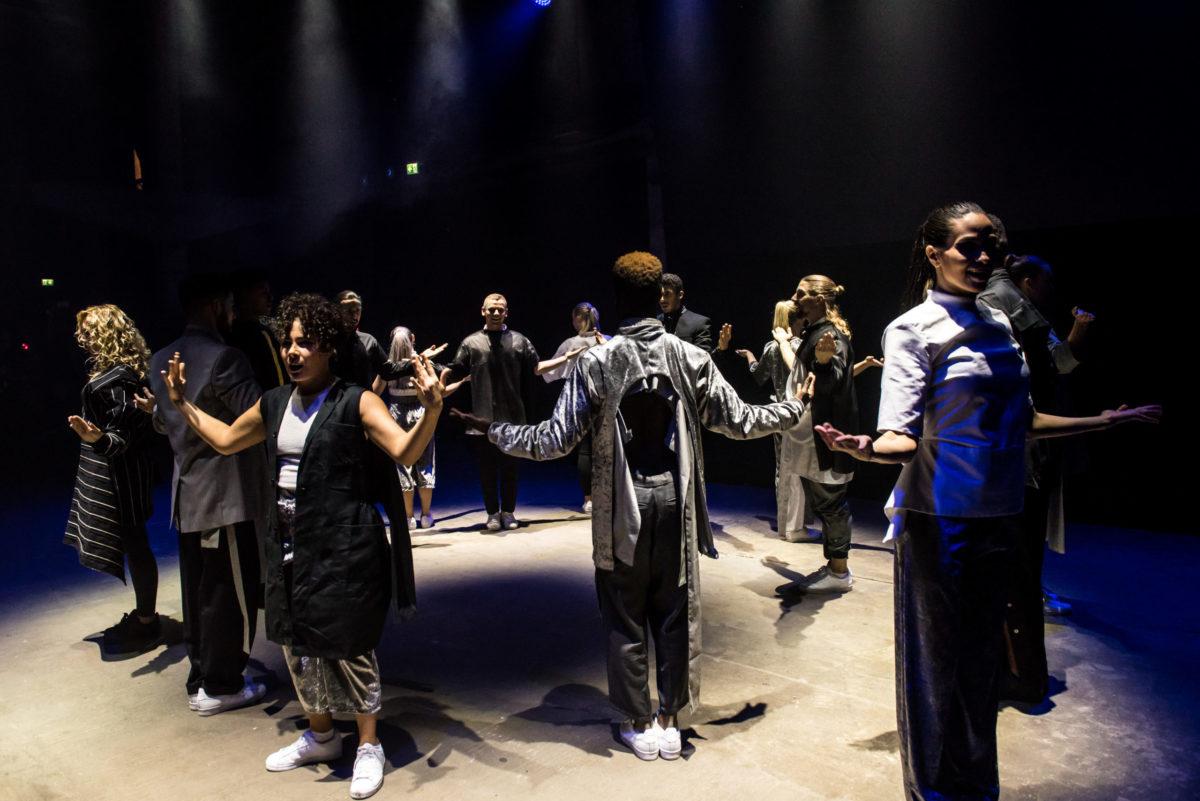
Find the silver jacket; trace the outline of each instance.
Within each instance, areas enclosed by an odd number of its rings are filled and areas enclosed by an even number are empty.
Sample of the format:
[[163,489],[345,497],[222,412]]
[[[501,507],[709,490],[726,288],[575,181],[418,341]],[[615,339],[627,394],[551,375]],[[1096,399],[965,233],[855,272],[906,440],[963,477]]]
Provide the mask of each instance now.
[[551,418],[535,425],[492,423],[487,437],[505,453],[541,461],[566,456],[589,431],[593,432],[592,522],[594,563],[601,571],[614,569],[614,543],[618,538],[636,539],[641,524],[631,476],[625,461],[619,403],[631,388],[654,376],[666,376],[676,396],[676,434],[673,448],[677,456],[685,560],[680,582],[688,585],[690,650],[689,679],[692,705],[698,704],[700,639],[698,551],[715,556],[707,509],[700,432],[702,426],[734,439],[753,439],[798,426],[804,409],[800,401],[790,400],[759,406],[744,403],[717,370],[709,353],[666,333],[660,320],[648,318],[626,321],[612,339],[581,354],[566,381]]

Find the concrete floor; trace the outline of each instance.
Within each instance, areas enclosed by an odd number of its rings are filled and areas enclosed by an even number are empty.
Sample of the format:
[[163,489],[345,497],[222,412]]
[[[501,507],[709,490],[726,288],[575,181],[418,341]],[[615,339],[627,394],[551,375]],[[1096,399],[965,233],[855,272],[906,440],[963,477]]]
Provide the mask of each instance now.
[[[437,531],[414,538],[420,612],[415,621],[390,626],[379,652],[386,690],[381,735],[390,764],[380,799],[416,792],[424,799],[651,798],[660,784],[677,797],[693,799],[901,799],[894,711],[891,553],[881,545],[878,506],[857,507],[854,591],[843,597],[780,602],[772,588],[821,565],[820,546],[782,543],[770,532],[768,493],[714,488],[720,560],[702,560],[705,616],[702,705],[685,718],[685,761],[643,763],[617,744],[607,700],[587,520],[559,506],[523,507],[527,527],[502,535],[481,535],[481,510],[444,507]],[[0,627],[0,795],[4,799],[346,799],[355,743],[352,724],[340,724],[347,737],[343,761],[274,775],[262,769],[264,755],[294,739],[302,721],[277,646],[258,637],[250,670],[269,681],[268,699],[258,706],[205,719],[187,711],[184,689],[186,658],[181,643],[123,662],[103,662],[90,637],[131,607],[131,592],[105,576],[91,577],[5,601]],[[1200,694],[1194,682],[1200,625],[1194,581],[1199,541],[1192,536],[1073,530],[1075,549],[1069,559],[1052,559],[1047,570],[1054,587],[1075,599],[1078,615],[1046,631],[1056,694],[1041,709],[1003,709],[999,724],[1002,780],[1006,799],[1200,799]],[[163,558],[159,610],[179,620],[178,572],[172,558]],[[1145,556],[1145,537],[1153,538],[1157,581],[1129,593],[1129,576]],[[1155,593],[1160,579],[1179,583],[1170,607],[1130,608],[1127,599]]]

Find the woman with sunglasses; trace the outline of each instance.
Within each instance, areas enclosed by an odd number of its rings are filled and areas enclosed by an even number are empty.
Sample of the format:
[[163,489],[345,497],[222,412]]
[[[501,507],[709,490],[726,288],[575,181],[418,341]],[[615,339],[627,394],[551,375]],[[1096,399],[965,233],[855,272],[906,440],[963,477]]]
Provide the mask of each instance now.
[[904,464],[887,509],[892,524],[888,536],[895,537],[895,632],[898,727],[906,795],[914,801],[976,801],[999,797],[996,732],[1008,563],[1021,529],[1025,439],[1072,435],[1133,421],[1157,422],[1162,410],[1156,406],[1106,411],[1094,417],[1070,418],[1037,413],[1029,399],[1029,372],[1005,315],[976,302],[998,260],[995,231],[985,212],[975,203],[958,203],[935,209],[920,226],[910,260],[907,299],[911,308],[889,324],[884,337],[884,367],[877,437],[847,434],[825,424],[817,430],[829,447],[864,461]]

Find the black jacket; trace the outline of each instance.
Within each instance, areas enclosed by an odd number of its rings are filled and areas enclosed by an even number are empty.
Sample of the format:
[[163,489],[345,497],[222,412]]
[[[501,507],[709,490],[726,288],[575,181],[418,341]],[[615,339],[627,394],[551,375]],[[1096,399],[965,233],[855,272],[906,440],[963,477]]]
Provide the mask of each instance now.
[[[854,355],[849,339],[828,320],[822,320],[805,329],[797,355],[797,366],[803,365],[805,370],[815,375],[814,395],[811,405],[811,420],[814,425],[829,423],[839,430],[848,433],[857,433],[860,423],[853,375]],[[831,452],[820,437],[814,433],[818,464],[824,471],[832,468],[841,473],[854,472],[856,460],[848,454]],[[826,331],[832,332],[837,340],[837,351],[826,365],[819,364],[815,356],[816,344]]]
[[[416,605],[410,539],[396,471],[390,459],[366,438],[358,407],[363,389],[337,380],[331,388],[310,429],[301,458],[297,483],[291,587],[285,583],[277,509],[272,507],[270,526],[264,545],[267,569],[265,602],[267,635],[274,642],[290,646],[296,654],[342,659],[362,654],[378,645],[386,620],[389,601],[394,593],[401,615],[409,614]],[[265,392],[261,407],[267,436],[266,444],[273,485],[277,485],[277,443],[280,426],[292,392],[290,385]],[[381,501],[391,522],[393,548],[389,548],[382,520],[374,504]]]
[[710,353],[714,350],[715,346],[713,340],[711,319],[682,307],[675,315],[666,315],[660,312],[657,317],[664,325],[667,332],[673,334],[683,341],[688,342]]

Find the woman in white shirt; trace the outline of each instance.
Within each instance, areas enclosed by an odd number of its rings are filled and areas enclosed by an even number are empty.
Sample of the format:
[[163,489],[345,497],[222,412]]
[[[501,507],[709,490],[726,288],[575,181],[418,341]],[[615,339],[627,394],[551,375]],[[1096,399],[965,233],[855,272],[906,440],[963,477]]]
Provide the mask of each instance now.
[[[436,456],[435,439],[431,438],[422,454],[411,467],[398,463],[397,468],[410,528],[431,528],[434,522],[431,508],[432,494],[436,484]],[[412,430],[425,413],[417,393],[413,376],[409,375],[386,383],[383,395],[393,419],[406,431]],[[388,358],[390,362],[405,365],[411,361],[415,353],[415,335],[406,327],[398,326],[392,329]],[[415,516],[414,492],[418,494],[423,512],[420,517]],[[441,369],[439,364],[434,369]]]
[[817,427],[826,444],[862,460],[905,464],[887,508],[895,538],[895,626],[898,729],[907,797],[915,801],[998,798],[999,786],[995,735],[1003,637],[1006,570],[1019,530],[1023,498],[1025,438],[1065,436],[1138,420],[1157,422],[1159,406],[1106,411],[1094,417],[1068,418],[1037,413],[1029,399],[1029,373],[1005,315],[975,302],[998,260],[995,231],[984,211],[974,203],[959,203],[935,209],[920,227],[911,256],[908,295],[911,308],[888,326],[884,338],[884,364],[877,438],[842,433],[831,426]]

